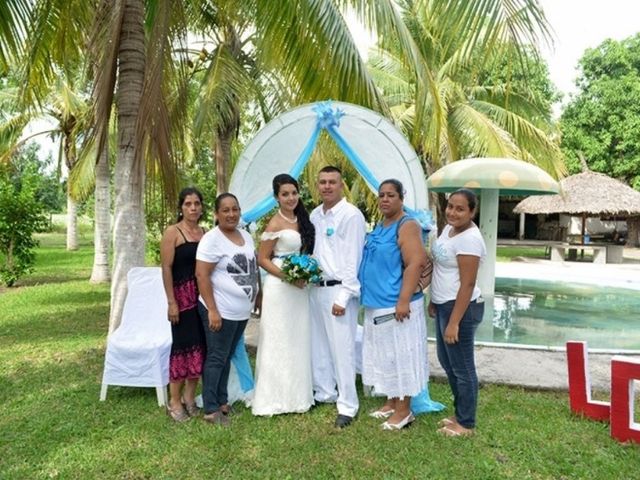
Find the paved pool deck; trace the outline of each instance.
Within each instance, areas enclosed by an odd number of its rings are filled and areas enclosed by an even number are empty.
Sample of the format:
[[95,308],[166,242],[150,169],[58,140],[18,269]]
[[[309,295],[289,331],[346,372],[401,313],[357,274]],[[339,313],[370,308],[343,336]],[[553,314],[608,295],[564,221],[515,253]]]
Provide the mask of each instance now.
[[[564,390],[568,389],[567,378],[566,356],[564,348],[507,346],[499,344],[479,344],[476,348],[476,359],[479,378],[482,383],[490,383],[516,385],[539,389],[555,389]],[[640,249],[624,249],[624,262],[620,264],[596,264],[585,262],[557,262],[548,260],[523,258],[508,262],[499,262],[496,266],[496,277],[527,278],[546,280],[559,280],[572,283],[589,283],[640,290]],[[600,350],[590,350],[588,358],[591,383],[594,390],[608,392],[610,387],[610,361],[615,354],[640,359],[640,351],[627,351],[619,352]],[[431,376],[441,378],[445,376],[438,362],[435,351],[435,342],[430,340],[428,347],[428,354]],[[258,339],[259,319],[255,318],[249,322],[245,335],[247,345],[256,348]]]

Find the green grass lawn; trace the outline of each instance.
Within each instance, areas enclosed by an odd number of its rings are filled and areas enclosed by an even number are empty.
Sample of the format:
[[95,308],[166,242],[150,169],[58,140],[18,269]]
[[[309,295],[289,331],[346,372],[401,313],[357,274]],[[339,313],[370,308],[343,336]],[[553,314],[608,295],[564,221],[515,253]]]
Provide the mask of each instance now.
[[509,261],[515,257],[524,257],[544,259],[548,257],[545,252],[545,247],[522,247],[502,246],[498,246],[496,253],[496,261]]
[[640,446],[619,444],[609,437],[608,425],[571,416],[566,392],[544,392],[484,384],[480,393],[478,434],[472,438],[442,438],[435,433],[438,420],[451,413],[451,396],[448,386],[438,381],[430,385],[432,397],[450,406],[445,413],[421,415],[410,429],[400,432],[382,432],[379,422],[364,415],[380,401],[361,396],[361,414],[350,428],[338,432],[331,427],[336,412],[329,406],[321,406],[306,414],[255,419],[247,409],[239,407],[231,428],[224,430],[197,419],[180,425],[171,422],[157,405],[154,389],[110,387],[107,402],[98,402],[108,319],[109,287],[88,284],[92,257],[91,245],[86,239],[78,252],[66,252],[61,234],[43,235],[35,272],[21,281],[19,287],[0,292],[0,462],[0,479],[65,478],[181,479],[218,478],[406,478],[437,479],[635,479],[640,477]]

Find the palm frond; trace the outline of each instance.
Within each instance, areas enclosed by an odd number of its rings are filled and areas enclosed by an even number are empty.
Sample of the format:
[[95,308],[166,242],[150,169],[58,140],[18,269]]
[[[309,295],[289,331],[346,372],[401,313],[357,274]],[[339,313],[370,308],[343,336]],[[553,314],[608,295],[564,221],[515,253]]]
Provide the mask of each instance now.
[[24,40],[29,22],[29,16],[31,4],[30,0],[5,0],[0,3],[0,75],[7,69],[10,63],[21,55]]
[[97,10],[89,45],[88,63],[94,74],[94,87],[92,93],[92,103],[94,122],[94,126],[87,138],[88,143],[95,137],[96,141],[96,152],[100,152],[105,146],[108,139],[109,125],[114,98],[117,73],[117,63],[124,9],[122,0],[102,0]]
[[442,2],[442,14],[449,18],[463,20],[454,24],[451,30],[462,37],[469,37],[473,40],[466,43],[466,48],[487,53],[501,49],[506,45],[514,46],[520,57],[524,58],[525,50],[531,45],[539,45],[543,42],[552,44],[552,32],[543,10],[538,0],[462,0],[455,2]]
[[384,95],[388,104],[391,108],[403,103],[411,103],[415,94],[415,86],[411,78],[407,78],[407,71],[401,59],[389,52],[384,50],[372,49],[368,62],[368,66],[371,76],[380,90]]
[[237,117],[237,106],[248,99],[253,87],[253,82],[247,72],[232,53],[228,45],[224,44],[218,46],[212,54],[211,61],[203,79],[203,88],[198,102],[199,106],[194,124],[195,134],[200,135],[206,125],[215,130],[220,125],[236,121]]
[[28,49],[22,62],[21,102],[25,105],[41,105],[48,93],[48,87],[63,70],[69,76],[67,69],[74,69],[82,61],[88,40],[87,35],[95,13],[92,3],[84,0],[35,0],[31,13],[29,27],[27,32],[28,40]]
[[490,86],[485,85],[472,87],[469,91],[470,97],[479,100],[484,101],[501,106],[527,119],[540,128],[544,128],[550,125],[548,112],[546,108],[546,99],[541,97],[541,94],[523,86],[515,89],[507,85],[502,85]]
[[36,136],[40,135],[40,132],[25,138],[23,141],[17,142],[27,124],[33,117],[28,113],[17,113],[10,116],[1,115],[2,119],[0,126],[0,162],[7,161],[16,150],[27,141]]
[[[365,67],[343,16],[336,3],[330,0],[288,0],[279,2],[279,8],[273,8],[273,3],[269,0],[257,0],[256,26],[257,32],[257,49],[264,64],[270,69],[280,69],[287,81],[299,88],[298,101],[302,103],[329,98],[357,103],[377,110],[384,109],[384,103]],[[385,1],[373,4],[389,3]]]
[[527,152],[529,160],[549,172],[556,178],[562,178],[567,172],[564,163],[560,161],[562,154],[558,145],[551,135],[517,114],[498,105],[491,103],[474,100],[473,105],[475,109],[483,112],[510,134],[522,152]]
[[78,157],[74,166],[69,172],[68,185],[68,193],[76,202],[86,201],[94,191],[95,183],[96,152],[95,150],[96,142],[90,144],[86,144],[79,150]]
[[136,137],[140,143],[136,149],[137,154],[141,159],[145,159],[148,182],[153,185],[161,183],[168,204],[173,205],[177,199],[177,177],[175,160],[173,156],[172,131],[169,111],[165,98],[166,76],[172,64],[172,51],[169,32],[171,28],[172,4],[171,0],[159,0],[153,3],[153,8],[147,10],[147,15],[154,19],[149,23],[151,30],[148,41],[143,88],[138,116]]
[[466,156],[483,156],[496,157],[519,158],[519,149],[507,131],[503,129],[490,117],[479,110],[466,103],[457,105],[451,112],[449,122],[452,130],[455,134],[455,138],[460,139],[463,147],[459,149]]

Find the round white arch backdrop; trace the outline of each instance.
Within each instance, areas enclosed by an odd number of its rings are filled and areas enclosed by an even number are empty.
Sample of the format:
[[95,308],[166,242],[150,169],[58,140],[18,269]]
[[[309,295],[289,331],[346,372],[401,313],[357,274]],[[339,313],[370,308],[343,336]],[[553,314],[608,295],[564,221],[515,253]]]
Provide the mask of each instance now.
[[249,143],[240,157],[231,177],[229,191],[236,195],[243,210],[243,220],[247,223],[255,221],[270,211],[276,204],[272,194],[271,179],[277,174],[288,173],[297,179],[303,170],[313,152],[320,132],[324,129],[336,143],[373,191],[377,191],[380,181],[389,178],[397,178],[406,187],[405,206],[414,211],[428,211],[428,195],[425,176],[419,158],[403,134],[388,120],[376,112],[363,107],[347,103],[327,101],[303,105],[281,114],[261,129]]

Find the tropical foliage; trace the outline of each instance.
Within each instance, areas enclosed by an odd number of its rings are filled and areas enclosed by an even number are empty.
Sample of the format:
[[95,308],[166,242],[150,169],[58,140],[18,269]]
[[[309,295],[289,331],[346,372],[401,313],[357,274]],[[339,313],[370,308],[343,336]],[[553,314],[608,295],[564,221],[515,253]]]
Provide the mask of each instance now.
[[[395,119],[411,140],[417,151],[424,156],[428,172],[461,158],[480,156],[517,158],[537,164],[557,177],[565,172],[558,146],[551,136],[550,106],[552,98],[547,97],[551,88],[548,81],[535,86],[526,81],[532,67],[544,68],[535,51],[524,43],[524,39],[533,39],[537,33],[545,37],[547,25],[536,2],[481,2],[483,12],[475,17],[474,29],[452,24],[452,20],[442,2],[426,0],[405,0],[400,2],[400,12],[413,41],[414,65],[406,61],[407,53],[396,38],[382,39],[377,50],[372,51],[370,64],[376,83],[384,93]],[[429,73],[430,85],[424,85],[420,80],[420,71]],[[521,15],[530,15],[532,23],[521,23]]]
[[581,171],[580,156],[583,155],[590,169],[623,180],[636,189],[640,190],[640,33],[621,41],[607,40],[596,48],[587,50],[579,62],[580,74],[576,82],[578,93],[572,97],[561,116],[562,145],[570,172],[577,173]]
[[21,156],[17,156],[14,162],[0,164],[0,281],[10,287],[22,276],[31,271],[35,260],[35,249],[38,244],[33,235],[45,228],[44,204],[37,196],[42,193],[41,184],[41,173],[38,163],[34,160],[35,154],[33,150]]
[[3,76],[9,69],[9,65],[19,51],[20,39],[24,37],[27,24],[29,8],[29,4],[28,0],[4,0],[0,5],[0,76]]
[[[113,251],[111,329],[117,327],[126,289],[126,271],[145,262],[145,213],[158,225],[172,217],[177,189],[192,178],[205,179],[191,168],[214,170],[211,164],[203,166],[202,152],[215,158],[217,190],[224,189],[243,135],[247,137],[275,115],[294,105],[328,98],[356,103],[390,115],[390,107],[431,169],[467,154],[510,155],[537,162],[555,173],[561,172],[545,120],[544,108],[526,93],[509,89],[509,79],[494,83],[481,76],[498,52],[520,64],[529,46],[548,38],[549,28],[537,0],[376,0],[204,0],[176,2],[165,0],[8,0],[0,11],[0,62],[13,67],[21,80],[18,98],[22,108],[41,111],[53,102],[48,95],[58,78],[77,79],[73,72],[84,72],[73,93],[91,92],[91,107],[85,117],[89,128],[75,129],[68,146],[90,152],[92,160],[74,166],[70,186],[85,196],[96,182],[96,205],[96,260],[100,259],[103,275],[108,259],[104,230],[109,228],[109,182],[113,170]],[[347,7],[376,34],[391,66],[378,65],[378,85],[357,51],[344,14]],[[397,73],[401,81],[395,92],[379,73]],[[108,160],[111,131],[116,138],[111,154],[116,161],[112,170]],[[349,192],[357,199],[365,188],[354,181]],[[316,162],[334,159],[330,149],[316,156]],[[318,165],[311,165],[308,176]]]

